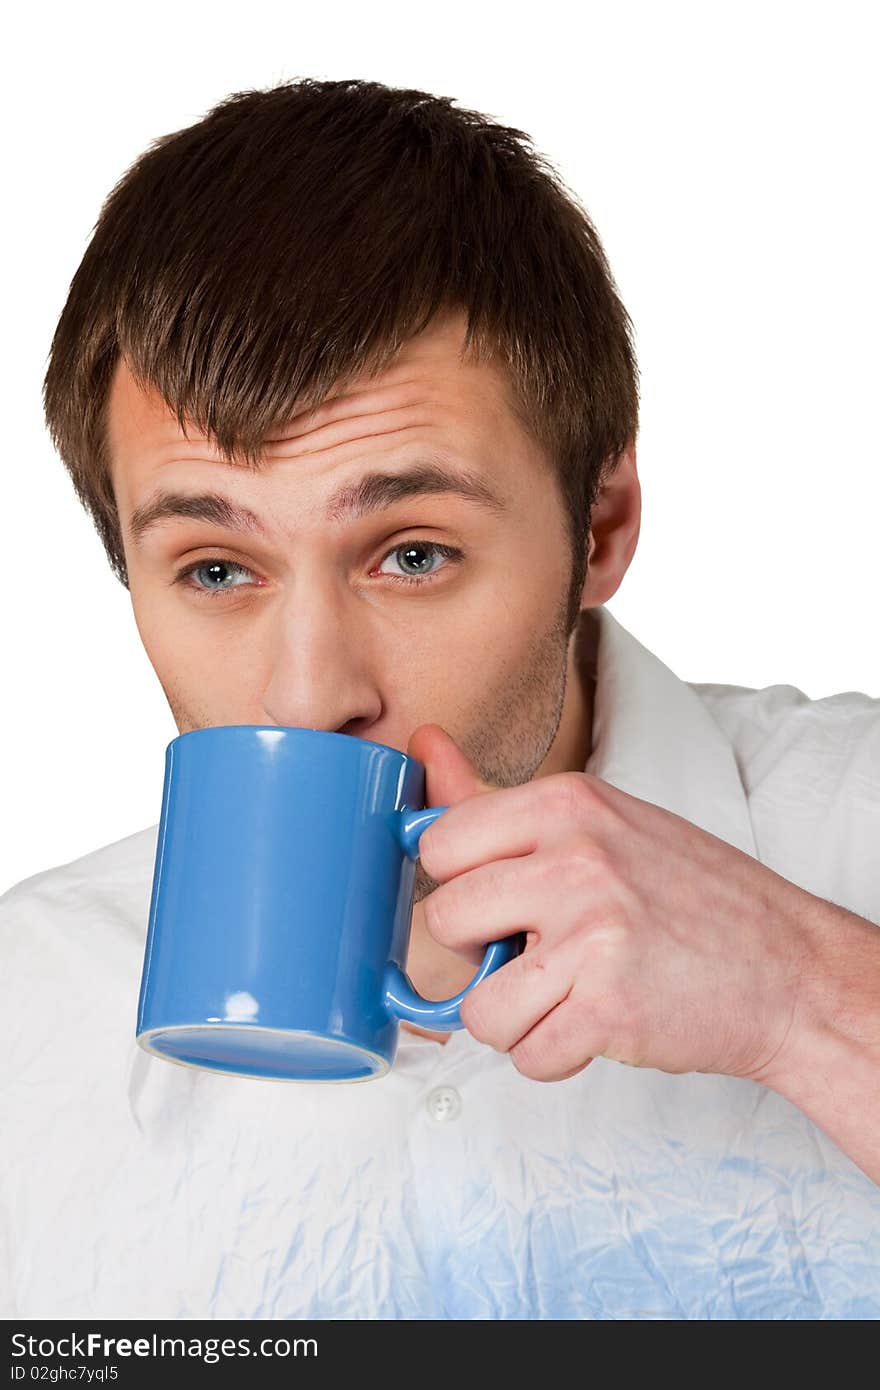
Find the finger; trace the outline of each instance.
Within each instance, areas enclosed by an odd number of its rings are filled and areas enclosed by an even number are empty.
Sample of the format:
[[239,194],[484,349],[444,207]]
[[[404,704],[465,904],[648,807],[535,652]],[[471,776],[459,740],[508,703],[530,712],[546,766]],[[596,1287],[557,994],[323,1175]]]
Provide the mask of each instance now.
[[437,882],[444,883],[455,876],[496,860],[524,855],[588,825],[587,809],[601,805],[598,797],[590,790],[586,774],[567,772],[548,776],[514,787],[498,789],[471,796],[449,807],[420,837],[419,853],[425,872]]
[[494,972],[466,995],[459,1008],[462,1021],[475,1038],[502,1052],[508,1052],[566,998],[572,989],[575,977],[575,952],[573,944],[559,943],[554,946],[535,945]]
[[441,885],[422,900],[425,927],[433,938],[452,951],[471,951],[516,932],[529,930],[539,941],[550,929],[555,939],[565,934],[583,912],[583,896],[562,886],[560,860],[545,853],[498,861],[471,870]]
[[573,997],[570,993],[548,1013],[510,1049],[510,1057],[517,1070],[531,1079],[542,1081],[563,1080],[584,1069],[598,1053],[590,1044],[589,1029],[585,1027],[584,1015],[576,1006]]

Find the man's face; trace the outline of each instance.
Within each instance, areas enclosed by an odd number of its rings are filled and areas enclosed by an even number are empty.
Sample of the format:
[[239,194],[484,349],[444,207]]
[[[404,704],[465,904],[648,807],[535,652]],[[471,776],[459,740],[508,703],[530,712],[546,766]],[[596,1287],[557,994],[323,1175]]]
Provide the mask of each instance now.
[[[187,441],[158,394],[143,395],[123,362],[117,368],[108,405],[108,440],[135,621],[180,733],[215,724],[274,724],[334,731],[378,741],[405,751],[410,734],[422,723],[437,722],[455,739],[485,781],[506,788],[540,775],[560,726],[571,654],[564,620],[571,562],[562,506],[550,471],[510,410],[507,380],[496,366],[460,363],[465,318],[455,314],[439,319],[403,349],[391,369],[332,398],[311,416],[299,416],[266,449],[266,464],[259,473],[225,462],[205,437],[193,432]],[[398,474],[436,460],[479,476],[503,504],[498,510],[449,492],[404,497],[358,517],[329,518],[324,509],[331,494],[373,472]],[[134,540],[128,531],[132,516],[160,491],[192,495],[215,492],[257,514],[266,534],[190,517],[165,517]]]

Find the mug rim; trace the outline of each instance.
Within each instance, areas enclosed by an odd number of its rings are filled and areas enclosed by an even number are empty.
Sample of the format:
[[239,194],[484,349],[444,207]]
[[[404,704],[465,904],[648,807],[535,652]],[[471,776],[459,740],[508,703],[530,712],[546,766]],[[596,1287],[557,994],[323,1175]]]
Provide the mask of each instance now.
[[237,1070],[182,1058],[154,1047],[153,1040],[156,1036],[176,1032],[235,1030],[288,1036],[295,1035],[314,1037],[314,1029],[290,1029],[277,1026],[226,1022],[210,1024],[202,1022],[193,1024],[175,1024],[157,1025],[136,1034],[135,1043],[149,1056],[191,1069],[248,1080],[281,1081],[290,1084],[353,1084],[384,1078],[391,1071],[391,1064],[385,1056],[354,1040],[325,1035],[321,1040],[363,1052],[379,1068],[364,1076],[354,1077],[298,1077],[262,1074],[258,1072]]
[[169,743],[169,747],[193,736],[241,730],[252,732],[270,732],[276,734],[295,735],[304,734],[333,739],[343,739],[349,744],[357,744],[375,748],[379,748],[411,763],[418,763],[417,759],[399,749],[375,740],[302,726],[246,724],[226,724],[205,726],[176,735]]

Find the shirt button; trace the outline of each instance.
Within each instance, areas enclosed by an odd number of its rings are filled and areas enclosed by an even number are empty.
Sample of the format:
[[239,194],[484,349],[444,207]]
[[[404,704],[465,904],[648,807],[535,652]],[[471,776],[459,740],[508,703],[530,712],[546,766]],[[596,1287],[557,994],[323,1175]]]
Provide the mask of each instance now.
[[461,1112],[462,1104],[460,1093],[452,1086],[437,1086],[428,1093],[426,1100],[426,1107],[430,1116],[435,1122],[440,1123],[456,1119]]

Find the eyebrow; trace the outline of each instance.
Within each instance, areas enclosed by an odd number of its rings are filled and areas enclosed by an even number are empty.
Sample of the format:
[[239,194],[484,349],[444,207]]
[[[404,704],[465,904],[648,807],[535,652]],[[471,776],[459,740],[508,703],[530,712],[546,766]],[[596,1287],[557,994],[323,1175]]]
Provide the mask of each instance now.
[[[398,473],[372,472],[352,483],[345,484],[330,497],[326,513],[328,520],[335,522],[347,519],[358,519],[389,507],[405,498],[430,494],[457,494],[496,514],[504,513],[507,504],[480,475],[469,470],[453,468],[444,463],[422,463]],[[160,490],[135,509],[128,523],[128,532],[134,544],[139,544],[147,531],[162,521],[177,518],[205,521],[227,529],[253,532],[266,537],[267,529],[258,515],[245,506],[214,492],[194,494]]]

